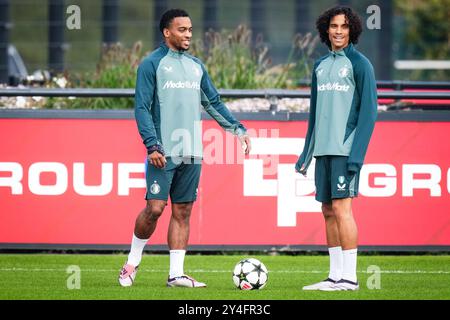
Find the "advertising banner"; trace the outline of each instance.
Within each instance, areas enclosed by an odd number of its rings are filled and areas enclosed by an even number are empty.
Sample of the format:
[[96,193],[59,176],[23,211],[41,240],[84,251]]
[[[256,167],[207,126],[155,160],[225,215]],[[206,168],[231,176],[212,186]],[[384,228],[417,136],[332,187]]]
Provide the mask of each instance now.
[[[28,244],[122,245],[130,243],[136,217],[145,206],[145,181],[144,176],[146,153],[134,121],[130,119],[0,119],[0,243]],[[314,161],[305,177],[294,172],[294,165],[303,147],[307,126],[307,121],[243,121],[252,137],[252,153],[245,157],[236,138],[222,130],[214,121],[204,120],[202,133],[204,157],[198,195],[191,217],[190,245],[252,245],[300,246],[302,245],[326,245],[324,222],[321,212],[321,204],[314,200]],[[353,200],[353,213],[358,224],[360,245],[377,246],[450,246],[450,173],[449,168],[450,150],[447,139],[450,135],[450,125],[446,122],[409,122],[379,121],[376,125],[360,177],[359,197]],[[149,244],[165,245],[170,212],[170,201]]]

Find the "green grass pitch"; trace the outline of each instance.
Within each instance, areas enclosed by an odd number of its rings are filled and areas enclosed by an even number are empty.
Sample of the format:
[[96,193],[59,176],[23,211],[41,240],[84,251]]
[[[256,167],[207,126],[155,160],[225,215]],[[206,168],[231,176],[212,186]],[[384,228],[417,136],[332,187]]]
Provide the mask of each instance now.
[[[358,276],[360,284],[360,290],[356,292],[320,292],[302,291],[301,287],[327,278],[328,255],[275,255],[187,255],[185,261],[185,272],[203,282],[207,283],[208,287],[200,289],[176,288],[166,288],[169,260],[168,255],[145,254],[143,258],[134,286],[127,288],[120,287],[117,280],[119,270],[126,259],[126,255],[55,254],[0,254],[0,299],[51,299],[105,299],[188,300],[297,300],[362,299],[450,299],[450,255],[397,256],[387,255],[358,255]],[[232,271],[237,261],[248,257],[254,257],[262,261],[269,269],[269,279],[266,287],[261,290],[241,291],[235,288],[232,279]],[[75,283],[70,266],[77,266],[80,271],[80,289],[70,289]],[[376,275],[367,268],[372,265],[377,266],[380,272]],[[375,276],[379,276],[379,288],[369,288],[376,285]]]

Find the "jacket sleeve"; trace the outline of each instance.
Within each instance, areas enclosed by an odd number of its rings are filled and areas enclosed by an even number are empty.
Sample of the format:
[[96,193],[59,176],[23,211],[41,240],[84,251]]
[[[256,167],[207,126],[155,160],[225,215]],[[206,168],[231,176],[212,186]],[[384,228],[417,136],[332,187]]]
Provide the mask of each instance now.
[[152,111],[156,82],[156,72],[153,63],[149,60],[144,60],[140,65],[137,71],[137,75],[135,95],[135,117],[138,129],[144,144],[149,152],[154,145],[161,145],[157,138],[155,127],[152,116],[151,109]]
[[[311,85],[311,89],[310,110],[308,124],[308,128],[306,136],[303,150],[297,162],[295,167],[298,172],[305,174],[312,160],[314,149],[315,139],[314,135],[316,114],[317,92],[317,84],[316,69],[319,63],[316,63],[313,69],[312,80]],[[303,165],[305,169],[300,170]]]
[[355,81],[356,89],[360,97],[360,107],[357,124],[351,151],[348,160],[347,165],[348,171],[355,172],[361,169],[372,133],[374,128],[377,115],[377,90],[373,67],[367,60],[363,60],[355,65]]
[[201,64],[203,74],[201,82],[201,103],[205,110],[223,129],[232,133],[239,136],[246,134],[247,129],[237,120],[234,117],[228,109],[221,100],[219,94],[213,84],[203,64]]

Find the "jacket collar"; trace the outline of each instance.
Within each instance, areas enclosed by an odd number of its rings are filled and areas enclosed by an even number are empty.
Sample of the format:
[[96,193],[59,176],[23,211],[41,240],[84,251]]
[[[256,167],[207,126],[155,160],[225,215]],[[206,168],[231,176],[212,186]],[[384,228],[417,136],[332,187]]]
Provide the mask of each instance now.
[[186,51],[180,50],[182,51],[177,51],[170,48],[167,45],[163,40],[160,45],[160,47],[161,47],[168,51],[168,54],[171,56],[179,58],[183,56],[185,52]]
[[349,52],[353,51],[354,49],[353,45],[352,43],[348,43],[350,44],[344,48],[337,51],[335,51],[329,50],[330,54],[334,56],[338,55],[341,56],[345,56],[349,54]]

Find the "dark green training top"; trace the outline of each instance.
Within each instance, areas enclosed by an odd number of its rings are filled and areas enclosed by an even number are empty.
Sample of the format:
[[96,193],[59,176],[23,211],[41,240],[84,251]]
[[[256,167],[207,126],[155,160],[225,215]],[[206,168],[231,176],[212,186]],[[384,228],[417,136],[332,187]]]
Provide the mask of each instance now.
[[201,122],[201,105],[212,118],[217,121],[220,126],[236,135],[243,135],[246,131],[245,127],[237,121],[222,102],[216,89],[213,85],[203,63],[197,58],[190,55],[183,51],[173,51],[163,42],[160,47],[143,60],[138,68],[135,98],[135,116],[138,128],[144,144],[149,151],[156,145],[161,145],[167,157],[196,157],[201,158],[203,153]]
[[305,174],[313,156],[333,155],[348,156],[347,169],[356,173],[362,166],[367,149],[374,127],[377,115],[377,91],[373,68],[368,59],[353,47],[350,43],[346,48],[338,51],[331,51],[325,56],[315,62],[312,79],[310,112],[307,133],[303,151],[296,165],[298,172],[303,164],[305,168],[301,172]]

